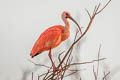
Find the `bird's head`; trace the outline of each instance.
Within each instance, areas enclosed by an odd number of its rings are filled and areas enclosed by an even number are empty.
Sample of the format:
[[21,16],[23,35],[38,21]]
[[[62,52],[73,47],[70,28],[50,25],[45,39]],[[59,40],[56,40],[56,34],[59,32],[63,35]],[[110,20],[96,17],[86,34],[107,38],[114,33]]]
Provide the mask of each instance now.
[[65,11],[62,13],[62,18],[64,22],[67,22],[67,19],[69,19],[73,21],[78,27],[80,30],[80,27],[78,23],[76,22],[74,18],[73,19],[69,12]]
[[67,18],[71,17],[70,13],[66,11],[65,10],[62,14],[62,17],[67,19]]

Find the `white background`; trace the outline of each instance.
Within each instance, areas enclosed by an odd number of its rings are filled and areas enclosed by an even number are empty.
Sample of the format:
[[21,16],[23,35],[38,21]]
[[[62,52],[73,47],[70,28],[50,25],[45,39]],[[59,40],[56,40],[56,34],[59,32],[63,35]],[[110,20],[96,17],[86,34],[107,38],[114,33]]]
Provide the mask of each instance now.
[[[64,11],[69,11],[71,14],[82,27],[86,26],[89,20],[89,19],[84,9],[86,8],[91,12],[93,11],[95,4],[102,3],[101,7],[106,4],[108,0],[0,0],[0,80],[30,80],[32,70],[32,72],[37,71],[39,67],[36,67],[30,62],[27,60],[29,59],[37,63],[45,64],[50,66],[51,65],[48,57],[48,52],[45,52],[42,54],[33,59],[32,60],[29,54],[35,42],[41,33],[46,29],[51,26],[59,24],[64,25],[64,24],[61,18],[61,13]],[[120,1],[118,0],[112,0],[110,4],[108,5],[104,11],[97,16],[96,17],[89,31],[85,36],[81,42],[80,48],[79,52],[76,51],[77,56],[80,56],[80,60],[83,61],[90,61],[94,59],[96,59],[98,50],[100,44],[102,45],[101,52],[101,57],[107,58],[106,60],[101,63],[101,71],[105,69],[104,68],[111,72],[110,76],[112,80],[119,80],[120,78],[120,61],[119,63],[120,57],[120,21],[119,23],[120,14],[119,5]],[[53,59],[57,54],[58,56],[57,52],[62,51],[66,49],[65,45],[67,46],[70,41],[72,41],[75,33],[75,24],[71,21],[70,20],[71,30],[71,35],[69,39],[64,42],[58,47],[55,49],[53,49]],[[88,69],[83,71],[82,72],[82,76],[83,80],[93,80],[92,66],[93,64],[89,65],[85,65],[81,68],[84,69],[82,68]],[[38,73],[40,73],[40,71],[34,75],[37,77]],[[23,76],[23,73],[24,71],[27,74]]]

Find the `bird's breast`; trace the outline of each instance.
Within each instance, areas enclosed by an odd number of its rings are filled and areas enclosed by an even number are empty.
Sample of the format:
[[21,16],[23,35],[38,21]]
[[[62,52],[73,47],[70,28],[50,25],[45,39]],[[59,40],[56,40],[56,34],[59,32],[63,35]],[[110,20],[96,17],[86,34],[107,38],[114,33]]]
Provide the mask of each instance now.
[[56,41],[56,44],[54,45],[58,46],[61,42],[61,34]]
[[62,39],[61,37],[62,41],[63,41],[67,39],[68,39],[69,35],[70,37],[70,32],[68,31],[63,33],[62,34]]

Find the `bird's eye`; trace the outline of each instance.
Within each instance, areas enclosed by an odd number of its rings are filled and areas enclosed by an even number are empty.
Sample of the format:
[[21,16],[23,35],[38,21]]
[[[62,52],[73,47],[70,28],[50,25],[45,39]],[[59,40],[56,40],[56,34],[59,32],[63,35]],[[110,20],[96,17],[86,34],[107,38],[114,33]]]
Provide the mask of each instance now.
[[66,16],[68,16],[68,13],[66,13]]
[[68,13],[66,13],[65,16],[65,18],[68,18]]

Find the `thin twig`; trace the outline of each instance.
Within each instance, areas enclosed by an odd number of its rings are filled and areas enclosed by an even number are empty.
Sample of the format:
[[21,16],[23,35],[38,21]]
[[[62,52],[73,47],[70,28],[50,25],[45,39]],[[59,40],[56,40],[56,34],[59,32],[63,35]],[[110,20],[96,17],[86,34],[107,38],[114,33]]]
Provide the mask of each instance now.
[[70,66],[65,67],[62,71],[59,72],[59,73],[55,79],[55,80],[60,78],[58,77],[61,76],[63,72],[67,70]]
[[50,72],[54,72],[53,71],[49,71],[53,68],[51,67],[45,75],[43,79],[44,80]]
[[66,51],[61,51],[63,52],[59,53],[58,59],[60,63],[61,61],[61,57],[60,59],[61,55]]
[[67,77],[74,74],[78,72],[79,71],[73,71],[73,72],[69,74],[64,76],[65,77]]
[[33,71],[32,73],[32,80],[33,80]]
[[[59,62],[61,62],[61,57],[60,59],[61,55],[66,51],[64,51],[60,53],[58,57]],[[61,69],[63,69],[62,65],[61,64]]]
[[88,10],[85,8],[86,11],[90,19],[91,19],[91,16]]
[[103,80],[108,80],[106,78],[110,73],[109,71],[108,73],[104,75]]
[[71,65],[75,65],[86,64],[93,63],[97,61],[105,60],[107,58],[100,58],[102,59],[97,60],[99,59],[95,60],[94,60],[87,62],[75,63],[69,64]]
[[40,76],[38,74],[38,80],[39,80]]
[[97,15],[99,7],[100,7],[101,3],[99,3],[96,9],[95,14]]
[[38,64],[28,59],[28,61],[32,63],[37,66],[42,66],[47,68],[51,68],[50,67],[42,64]]
[[98,54],[98,59],[97,70],[97,77],[98,79],[99,67],[99,63],[100,53],[101,45],[100,43]]
[[82,80],[81,76],[80,79],[81,80]]
[[97,5],[95,5],[94,10],[92,16],[92,18],[95,14],[95,10],[96,12]]
[[103,80],[107,80],[105,76],[106,74],[104,70],[104,75],[105,79],[104,77]]
[[78,69],[73,70],[71,69],[67,69],[72,72],[75,71],[80,71],[85,70],[87,69],[82,69],[78,70]]
[[95,14],[99,14],[103,9],[107,7],[107,5],[112,1],[110,0],[109,0],[107,4],[100,10]]
[[93,67],[93,72],[95,80],[97,80],[97,76],[94,68],[94,64]]

